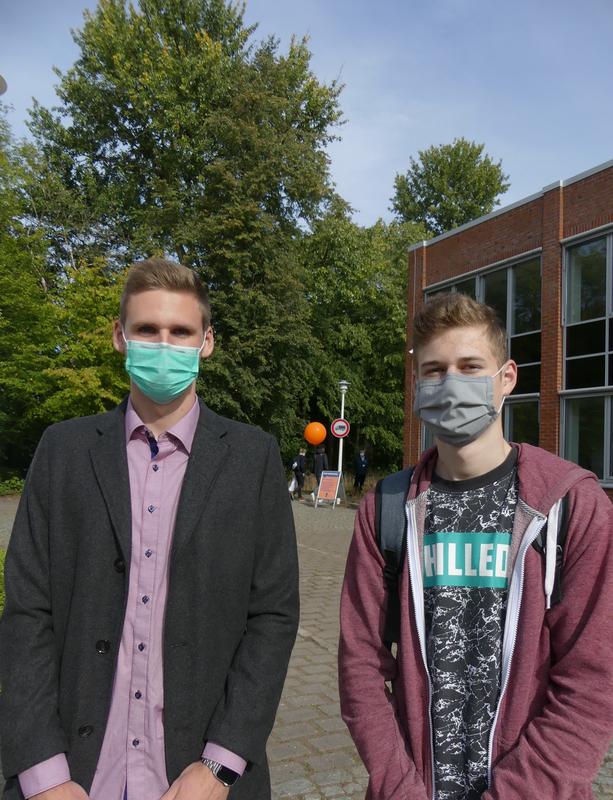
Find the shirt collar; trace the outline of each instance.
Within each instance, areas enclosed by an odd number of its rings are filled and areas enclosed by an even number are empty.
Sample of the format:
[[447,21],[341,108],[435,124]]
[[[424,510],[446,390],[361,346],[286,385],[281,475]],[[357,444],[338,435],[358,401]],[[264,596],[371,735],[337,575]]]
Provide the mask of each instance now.
[[[189,411],[176,423],[166,433],[179,440],[179,441],[188,454],[190,453],[198,423],[200,411],[200,406],[197,396],[193,405]],[[125,416],[125,426],[126,442],[130,441],[134,433],[140,428],[147,428],[132,405],[131,397],[129,397],[127,404]]]

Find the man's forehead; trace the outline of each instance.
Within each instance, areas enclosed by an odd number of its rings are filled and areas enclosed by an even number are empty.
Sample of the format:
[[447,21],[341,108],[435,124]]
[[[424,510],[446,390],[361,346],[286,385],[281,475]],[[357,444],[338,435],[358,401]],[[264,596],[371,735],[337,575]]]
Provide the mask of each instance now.
[[169,317],[175,317],[186,322],[190,322],[191,316],[195,319],[202,315],[198,300],[192,293],[166,290],[162,289],[154,289],[133,294],[127,299],[126,308],[127,315],[131,321],[148,321],[152,318],[160,316]]
[[418,360],[420,364],[434,360],[443,360],[449,362],[455,362],[472,359],[491,360],[496,358],[485,326],[463,326],[444,331],[434,336],[417,351]]

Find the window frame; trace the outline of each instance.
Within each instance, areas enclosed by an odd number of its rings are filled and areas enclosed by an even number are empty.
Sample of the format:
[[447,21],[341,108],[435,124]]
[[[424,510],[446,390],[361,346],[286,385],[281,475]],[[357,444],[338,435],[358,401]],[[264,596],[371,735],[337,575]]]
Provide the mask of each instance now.
[[[602,397],[604,401],[603,448],[603,477],[599,479],[599,484],[605,488],[613,488],[613,443],[611,439],[613,435],[613,376],[609,375],[610,357],[613,353],[613,343],[610,339],[610,322],[613,318],[613,230],[608,226],[605,230],[593,231],[582,237],[575,237],[562,243],[563,248],[562,303],[562,388],[560,392],[560,431],[559,452],[565,456],[566,452],[566,435],[568,426],[569,400],[593,397]],[[571,263],[571,249],[599,239],[606,239],[605,292],[605,315],[577,322],[569,322],[569,279]],[[595,322],[604,319],[605,327],[605,350],[576,356],[567,356],[567,332],[570,328]],[[580,359],[601,356],[605,358],[605,385],[567,389],[567,362]]]

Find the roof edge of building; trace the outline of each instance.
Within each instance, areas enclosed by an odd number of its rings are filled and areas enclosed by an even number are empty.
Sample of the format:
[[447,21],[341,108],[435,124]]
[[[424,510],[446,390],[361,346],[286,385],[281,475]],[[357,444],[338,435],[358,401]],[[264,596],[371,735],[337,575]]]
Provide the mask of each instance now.
[[613,158],[596,166],[566,179],[561,179],[544,187],[542,190],[521,199],[511,204],[498,208],[493,211],[430,239],[421,241],[410,246],[407,252],[412,252],[420,248],[424,248],[471,228],[491,219],[511,211],[523,205],[533,201],[541,197],[547,192],[561,187],[565,187],[605,170],[613,167]]

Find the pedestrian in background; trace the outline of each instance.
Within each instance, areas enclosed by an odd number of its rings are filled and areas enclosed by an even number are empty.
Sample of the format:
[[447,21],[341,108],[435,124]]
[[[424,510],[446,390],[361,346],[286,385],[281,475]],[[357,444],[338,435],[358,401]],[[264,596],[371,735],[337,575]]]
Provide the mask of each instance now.
[[293,460],[292,467],[296,484],[294,490],[298,499],[302,499],[302,489],[304,485],[306,468],[306,448],[300,448],[299,453]]
[[367,474],[368,468],[368,461],[364,449],[361,449],[355,457],[354,464],[355,473],[354,482],[354,488],[361,492],[362,491]]
[[314,459],[314,472],[318,488],[321,478],[322,472],[328,469],[328,459],[324,446],[318,446]]

